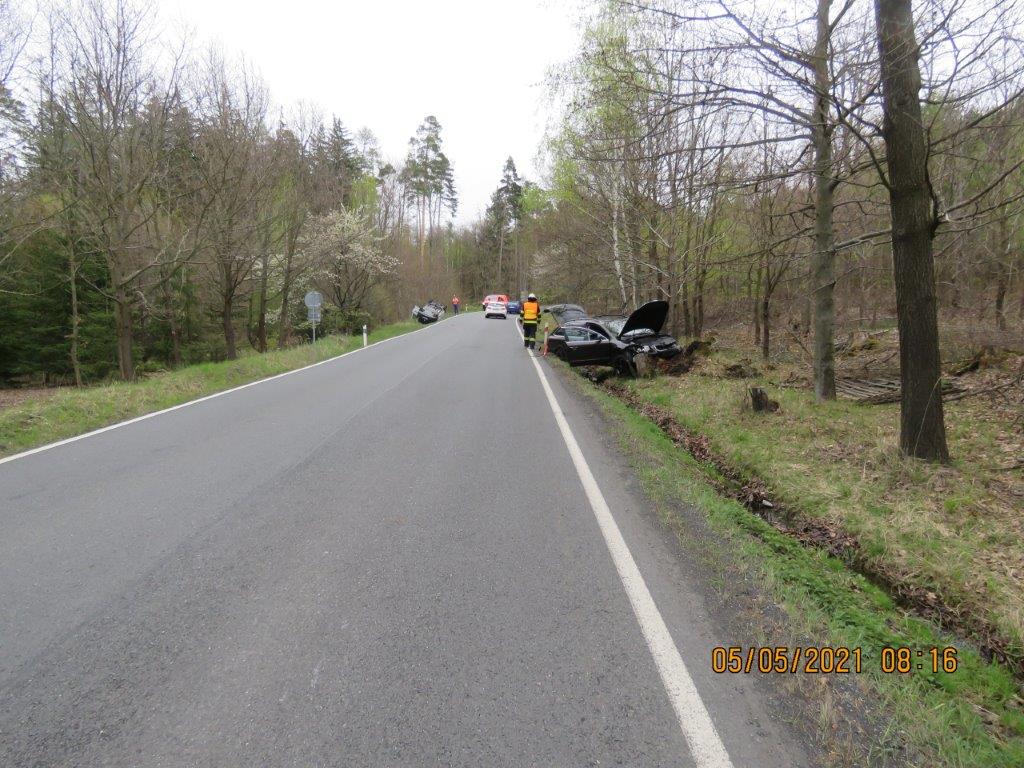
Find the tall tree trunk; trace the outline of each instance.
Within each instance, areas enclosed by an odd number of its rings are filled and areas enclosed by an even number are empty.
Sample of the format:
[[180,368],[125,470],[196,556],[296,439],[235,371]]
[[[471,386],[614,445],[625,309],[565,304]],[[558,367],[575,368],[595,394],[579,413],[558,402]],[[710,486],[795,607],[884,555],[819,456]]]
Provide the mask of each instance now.
[[804,282],[805,290],[801,308],[801,327],[802,333],[805,337],[810,333],[812,328],[813,306],[813,294],[812,273],[809,269]]
[[503,272],[504,240],[505,240],[504,223],[503,221],[499,223],[499,251],[498,258],[497,281],[496,289],[499,291],[504,291],[502,280]]
[[222,313],[222,323],[226,346],[228,360],[232,360],[237,359],[236,335],[233,318],[233,297],[229,294],[225,294],[223,298]]
[[194,337],[193,315],[194,315],[193,309],[194,299],[191,282],[189,275],[189,266],[187,263],[182,266],[182,271],[181,290],[183,295],[183,299],[181,307],[182,316],[181,331],[183,341],[188,342]]
[[114,289],[115,315],[117,347],[119,374],[123,381],[130,381],[135,378],[133,354],[133,321],[131,301],[127,288],[127,280],[124,278],[120,264],[116,258],[110,257],[108,261],[108,269]]
[[692,299],[692,312],[693,334],[694,338],[700,338],[703,333],[703,323],[705,318],[704,307],[705,290],[708,273],[708,249],[710,245],[705,241],[698,247],[694,264],[695,274],[694,289]]
[[1008,289],[1011,269],[1010,249],[1011,251],[1008,216],[1004,215],[1000,217],[997,231],[998,239],[997,247],[995,249],[997,257],[995,261],[996,275],[995,315],[998,331],[1006,331],[1005,302]]
[[659,253],[657,231],[658,218],[656,213],[652,212],[651,216],[648,222],[648,251],[647,258],[652,270],[654,270],[654,283],[652,287],[652,291],[651,300],[659,300],[665,298],[664,285],[664,275],[661,267]]
[[1018,317],[1019,320],[1024,320],[1024,252],[1021,252],[1018,258],[1017,279],[1019,283],[1019,294]]
[[770,276],[766,281],[765,287],[762,293],[761,312],[761,331],[762,341],[761,345],[762,357],[763,361],[768,361],[770,352],[770,310],[771,288]]
[[867,274],[868,265],[865,257],[861,256],[858,261],[858,328],[863,329],[867,315],[867,301],[868,297]]
[[285,259],[282,290],[282,299],[278,333],[278,349],[285,349],[290,342],[291,331],[290,308],[290,297],[293,279],[293,265],[297,239],[296,233],[290,232],[286,237]]
[[757,265],[756,277],[753,283],[751,307],[751,313],[753,329],[754,343],[760,345],[762,337],[760,318],[760,310],[764,270],[763,259],[759,258]]
[[423,272],[425,265],[426,248],[427,244],[426,237],[426,225],[423,218],[426,216],[427,204],[427,200],[425,196],[421,195],[419,205],[419,241],[420,279],[423,279]]
[[169,330],[172,343],[172,362],[175,367],[180,367],[182,364],[182,350],[180,329],[179,328],[174,303],[174,293],[170,278],[162,279],[162,290],[164,301],[164,310],[168,319]]
[[115,293],[118,357],[119,371],[122,381],[131,381],[135,378],[132,343],[133,339],[132,309],[130,300],[123,287],[118,287]]
[[1000,331],[1006,331],[1005,300],[1007,292],[1007,277],[1005,268],[1000,264],[996,284],[995,309],[997,328]]
[[671,335],[678,336],[680,328],[679,298],[680,286],[678,276],[678,249],[679,199],[677,184],[678,176],[678,169],[674,161],[669,171],[670,186],[668,242],[666,248],[666,266],[668,274],[667,280],[670,297],[670,316],[671,320],[670,331]]
[[[172,346],[172,364],[176,367],[180,367],[182,362],[181,341],[174,301],[174,288],[172,283],[175,272],[174,266],[165,263],[160,266],[159,273],[160,281],[159,285],[163,308],[163,312],[167,319]],[[158,224],[154,220],[154,227],[157,234],[157,240],[159,240],[159,231]]]
[[931,205],[926,148],[919,94],[921,82],[911,0],[874,0],[880,56],[884,114],[883,135],[886,145],[892,226],[892,245],[900,347],[901,385],[900,447],[905,454],[930,461],[949,461],[940,388],[940,360],[936,292],[932,246],[935,221]]
[[269,255],[267,251],[269,244],[265,243],[263,251],[260,257],[261,271],[258,294],[256,332],[257,349],[261,353],[266,352],[268,347],[266,322],[269,261]]
[[512,242],[513,252],[512,256],[515,269],[515,279],[514,283],[515,287],[515,297],[521,296],[524,288],[523,279],[520,262],[520,256],[518,246],[518,225],[514,224],[512,234]]
[[[962,283],[958,269],[954,266],[954,273],[952,281],[952,288],[950,302],[950,308],[954,310],[960,310],[962,302],[962,293],[961,289]],[[956,237],[956,244],[952,256],[955,265],[963,262],[963,249],[961,243],[961,237]],[[955,313],[959,316],[959,311]]]
[[680,291],[679,302],[682,308],[683,318],[683,335],[688,337],[693,335],[692,332],[693,325],[691,313],[689,291],[689,255],[685,250],[682,258],[680,284],[679,291]]
[[631,311],[638,308],[637,287],[638,283],[637,264],[637,252],[636,239],[632,228],[632,224],[628,211],[623,210],[622,214],[623,220],[623,227],[622,231],[625,238],[626,252],[629,259],[629,271],[628,273],[630,281],[628,296],[630,304],[628,309]]
[[618,185],[617,182],[614,186],[612,194],[612,225],[611,229],[612,239],[613,263],[621,300],[621,306],[625,307],[628,301],[622,269],[619,240],[619,224],[621,203],[619,199]]
[[77,279],[78,265],[75,241],[73,235],[70,239],[69,256],[69,278],[71,298],[71,336],[70,357],[76,386],[80,388],[83,384],[79,354],[80,324],[80,318],[77,288]]
[[642,290],[639,269],[639,257],[642,252],[639,240],[639,232],[632,234],[630,240],[631,246],[630,250],[631,282],[631,308],[635,310],[642,303],[639,298],[638,291]]
[[[687,209],[684,214],[686,218],[684,233],[684,248],[681,263],[680,302],[683,308],[683,332],[686,337],[696,336],[693,330],[694,326],[690,302],[690,258],[693,239],[693,212]],[[688,201],[693,199],[689,196]]]
[[833,341],[834,325],[835,248],[834,243],[833,212],[834,207],[832,131],[830,125],[830,97],[831,88],[828,57],[830,32],[829,15],[831,0],[817,0],[817,30],[814,60],[815,99],[813,132],[815,148],[815,253],[813,259],[814,321],[814,359],[813,363],[815,392],[818,400],[832,400],[836,399]]

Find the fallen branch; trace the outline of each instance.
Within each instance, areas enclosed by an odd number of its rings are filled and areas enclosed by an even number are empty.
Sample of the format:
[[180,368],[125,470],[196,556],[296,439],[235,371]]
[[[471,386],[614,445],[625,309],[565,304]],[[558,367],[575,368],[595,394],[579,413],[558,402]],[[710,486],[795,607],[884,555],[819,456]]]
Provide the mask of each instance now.
[[954,401],[964,399],[978,395],[994,393],[1008,389],[1016,385],[1016,382],[1010,381],[999,385],[975,390],[964,390],[948,396],[943,397],[946,402]]

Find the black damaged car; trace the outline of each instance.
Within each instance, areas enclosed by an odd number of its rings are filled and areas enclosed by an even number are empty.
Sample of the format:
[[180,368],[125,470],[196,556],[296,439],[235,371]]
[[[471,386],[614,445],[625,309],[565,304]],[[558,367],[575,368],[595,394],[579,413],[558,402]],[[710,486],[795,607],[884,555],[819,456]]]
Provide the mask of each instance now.
[[667,301],[652,301],[640,307],[628,317],[612,316],[572,318],[560,325],[548,337],[548,351],[574,366],[593,365],[611,366],[621,375],[636,376],[635,356],[640,353],[666,359],[676,356],[681,350],[675,337],[661,333],[670,308]]

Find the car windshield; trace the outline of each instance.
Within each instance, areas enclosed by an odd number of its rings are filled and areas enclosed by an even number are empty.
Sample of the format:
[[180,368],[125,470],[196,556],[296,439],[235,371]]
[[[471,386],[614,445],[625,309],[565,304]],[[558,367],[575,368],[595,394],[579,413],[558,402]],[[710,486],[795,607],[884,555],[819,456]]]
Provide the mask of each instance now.
[[617,336],[619,335],[626,322],[625,318],[617,318],[604,321],[604,325]]
[[[603,321],[604,325],[617,336],[621,334],[626,322],[627,318],[615,318],[611,319],[607,319]],[[626,336],[630,338],[645,335],[650,335],[655,333],[652,329],[646,328],[635,328],[630,330]]]

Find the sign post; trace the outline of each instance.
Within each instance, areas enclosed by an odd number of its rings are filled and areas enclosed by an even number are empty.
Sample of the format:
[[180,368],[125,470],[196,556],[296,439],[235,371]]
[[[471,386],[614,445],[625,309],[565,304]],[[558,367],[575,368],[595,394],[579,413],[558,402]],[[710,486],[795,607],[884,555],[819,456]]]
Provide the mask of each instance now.
[[367,329],[367,325],[365,323],[362,327],[363,342],[363,346],[366,347],[368,343]]
[[307,309],[307,318],[312,326],[312,339],[314,346],[316,339],[316,329],[317,325],[322,319],[322,312],[323,298],[322,294],[314,290],[307,292],[304,298],[304,302]]
[[312,326],[313,343],[315,344],[316,338],[317,324],[322,321],[322,312],[320,308],[307,308],[307,320]]

